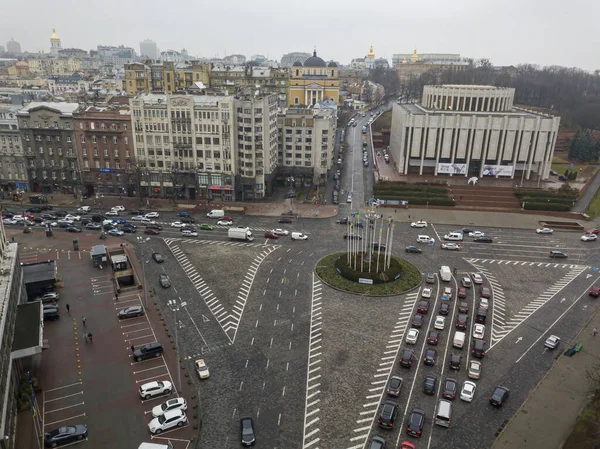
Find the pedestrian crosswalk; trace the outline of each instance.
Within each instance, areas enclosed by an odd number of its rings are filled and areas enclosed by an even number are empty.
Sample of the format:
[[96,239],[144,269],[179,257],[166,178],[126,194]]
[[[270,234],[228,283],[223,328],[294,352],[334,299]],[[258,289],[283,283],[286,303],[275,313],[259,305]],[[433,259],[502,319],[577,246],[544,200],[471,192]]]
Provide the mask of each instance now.
[[272,247],[273,249],[277,249],[281,247],[281,245],[267,245],[263,243],[254,243],[238,241],[226,241],[204,240],[198,240],[194,238],[186,237],[178,237],[174,238],[165,238],[163,239],[168,246],[175,242],[184,242],[192,244],[200,244],[220,246],[235,246],[242,247],[259,248]]
[[567,264],[551,262],[536,262],[513,260],[482,259],[474,258],[467,258],[466,261],[472,264],[476,263],[481,264],[511,265],[543,267],[566,268],[572,269],[577,268],[582,268],[586,269],[590,267],[586,265],[572,264]]
[[[169,229],[177,231],[180,228],[172,226],[173,221],[167,221],[169,222],[161,221],[155,221],[155,224],[163,227],[163,230]],[[264,232],[269,231],[275,229],[273,227],[269,228],[265,228],[259,227],[257,228],[251,227],[248,228],[252,231]],[[233,226],[225,226],[221,225],[211,224],[214,229],[212,230],[227,230]],[[200,229],[200,228],[198,223],[192,223],[188,225],[193,227],[197,230],[202,232],[204,230]],[[210,232],[210,230],[206,230],[206,232]],[[133,224],[137,224],[134,221]],[[242,227],[246,226],[241,225]]]

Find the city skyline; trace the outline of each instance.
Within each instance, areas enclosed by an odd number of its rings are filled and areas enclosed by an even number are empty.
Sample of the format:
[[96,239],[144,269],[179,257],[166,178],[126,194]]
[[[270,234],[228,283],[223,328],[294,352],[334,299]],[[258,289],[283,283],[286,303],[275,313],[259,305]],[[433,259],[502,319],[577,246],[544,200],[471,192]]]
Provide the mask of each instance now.
[[[138,54],[141,40],[150,39],[162,50],[172,49],[178,51],[185,48],[190,55],[207,58],[222,57],[231,54],[261,54],[278,61],[283,54],[296,51],[311,52],[315,47],[322,58],[348,64],[353,59],[365,56],[373,43],[376,57],[391,60],[393,54],[412,52],[415,48],[418,53],[459,53],[465,57],[490,59],[494,65],[516,65],[524,63],[578,67],[590,71],[600,68],[600,56],[594,50],[600,39],[593,31],[592,17],[600,10],[600,5],[588,2],[589,13],[578,18],[578,33],[570,32],[565,25],[565,5],[552,0],[557,6],[541,9],[513,0],[499,4],[482,5],[471,0],[462,0],[448,4],[436,0],[434,4],[398,6],[382,0],[369,4],[331,0],[326,4],[310,0],[289,7],[284,15],[262,0],[249,4],[236,1],[234,8],[218,4],[202,5],[189,4],[176,0],[169,4],[174,12],[172,16],[155,13],[153,8],[140,9],[138,2],[120,3],[110,0],[101,9],[85,6],[72,10],[64,0],[59,0],[53,14],[30,14],[46,5],[39,0],[26,4],[12,3],[3,7],[0,22],[0,41],[3,45],[12,38],[19,42],[24,52],[49,52],[49,39],[54,25],[64,48],[96,49],[97,45],[124,45],[134,48]],[[94,14],[94,22],[105,25],[90,29],[88,20],[80,19]],[[22,21],[14,21],[13,17],[27,17],[28,27],[24,27]],[[290,32],[301,23],[304,33]],[[497,32],[490,32],[491,21],[497,28]],[[183,16],[177,13],[182,7],[188,12]],[[221,15],[228,20],[213,20]]]

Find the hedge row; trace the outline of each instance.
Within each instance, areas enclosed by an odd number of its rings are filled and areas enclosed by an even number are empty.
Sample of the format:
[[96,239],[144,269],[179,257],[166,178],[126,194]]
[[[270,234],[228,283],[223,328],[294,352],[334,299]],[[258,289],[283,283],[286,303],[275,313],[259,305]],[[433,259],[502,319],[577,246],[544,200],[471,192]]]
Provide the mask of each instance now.
[[542,190],[541,191],[529,190],[519,190],[514,193],[519,198],[527,197],[534,198],[551,198],[562,197],[567,198],[572,200],[578,197],[578,193],[568,194]]
[[419,195],[418,192],[411,192],[403,193],[392,192],[383,194],[375,196],[378,199],[395,199],[406,200],[415,198],[436,199],[446,199],[450,197],[446,194],[427,194]]
[[377,184],[374,188],[374,192],[398,191],[397,192],[416,192],[439,193],[447,193],[448,189],[443,187],[421,186],[415,186],[385,185]]
[[[402,267],[395,258],[391,258],[390,268],[379,273],[372,273],[356,271],[347,264],[347,260],[345,257],[341,257],[335,261],[335,267],[342,276],[347,279],[358,283],[360,278],[369,279],[373,280],[373,284],[381,284],[389,282],[393,282],[402,276]],[[372,255],[373,257],[371,263],[372,268],[375,268],[377,261],[377,253],[375,251]],[[364,254],[365,267],[368,267],[368,255]],[[379,262],[381,268],[384,258],[383,253],[379,257]],[[359,261],[361,257],[360,252],[357,256]]]
[[554,203],[550,203],[546,202],[542,203],[526,202],[524,209],[529,210],[536,210],[559,211],[569,211],[571,208],[571,206],[562,204]]
[[545,202],[561,204],[572,205],[575,198],[573,197],[555,196],[557,197],[531,197],[527,196],[521,198],[521,201],[537,203],[541,203]]
[[[432,205],[443,206],[454,206],[455,204],[453,200],[449,198],[437,197],[427,198],[429,197],[416,197],[412,198],[408,197],[396,197],[394,198],[387,198],[387,200],[403,200],[408,201],[408,205],[424,205],[428,204],[434,206]],[[383,199],[382,197],[378,199]]]

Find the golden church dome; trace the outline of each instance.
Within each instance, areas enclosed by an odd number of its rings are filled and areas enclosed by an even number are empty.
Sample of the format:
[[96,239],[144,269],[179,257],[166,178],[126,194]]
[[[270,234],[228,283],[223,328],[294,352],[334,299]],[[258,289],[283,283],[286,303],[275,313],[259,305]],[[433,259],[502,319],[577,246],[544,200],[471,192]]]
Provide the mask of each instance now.
[[52,34],[50,38],[50,40],[59,40],[61,39],[57,36],[54,26],[52,29]]
[[374,52],[373,45],[371,45],[370,48],[369,52],[367,56],[367,57],[372,58],[376,57],[375,56]]

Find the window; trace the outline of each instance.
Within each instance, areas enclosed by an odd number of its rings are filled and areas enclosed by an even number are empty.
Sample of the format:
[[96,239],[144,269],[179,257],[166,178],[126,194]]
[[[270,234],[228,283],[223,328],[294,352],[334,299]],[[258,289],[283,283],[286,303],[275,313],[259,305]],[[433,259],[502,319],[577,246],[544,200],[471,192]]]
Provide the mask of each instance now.
[[80,129],[84,129],[84,123],[83,122],[79,122],[80,128]]
[[107,137],[106,136],[102,136],[102,143],[105,143],[106,145],[107,141]]
[[42,154],[44,153],[44,151],[43,147],[39,147],[39,153]]
[[84,166],[85,168],[89,168],[89,162],[86,158],[86,160],[84,160]]
[[85,137],[83,134],[81,137],[81,143],[85,143],[86,142]]
[[128,136],[125,136],[124,138],[124,142],[127,146],[128,144]]
[[101,129],[105,129],[106,127],[105,128],[105,124],[103,121],[101,124]]
[[110,167],[110,163],[111,162],[107,161],[105,163],[105,168],[109,169]]
[[95,156],[97,157],[98,155],[98,149],[96,148],[93,149],[94,155]]
[[87,150],[84,146],[84,148],[82,148],[82,151],[83,157],[87,157]]
[[34,121],[34,126],[35,128],[39,128],[40,126],[39,127],[39,123],[38,121]]
[[67,136],[66,141],[67,143],[71,143],[71,137],[69,136]]
[[[92,141],[93,143],[97,143],[97,139],[95,135],[92,136]],[[83,143],[83,140],[82,141]]]
[[123,123],[123,129],[125,130],[129,129],[126,127],[129,126],[125,123]]
[[51,136],[46,136],[46,141],[49,142],[51,141]]
[[111,124],[111,129],[114,130],[116,129],[116,124],[114,123]]
[[56,142],[61,142],[61,137],[60,136],[56,136]]
[[95,168],[100,168],[100,164],[98,160],[95,160]]
[[108,157],[108,150],[106,147],[104,150],[104,157]]

